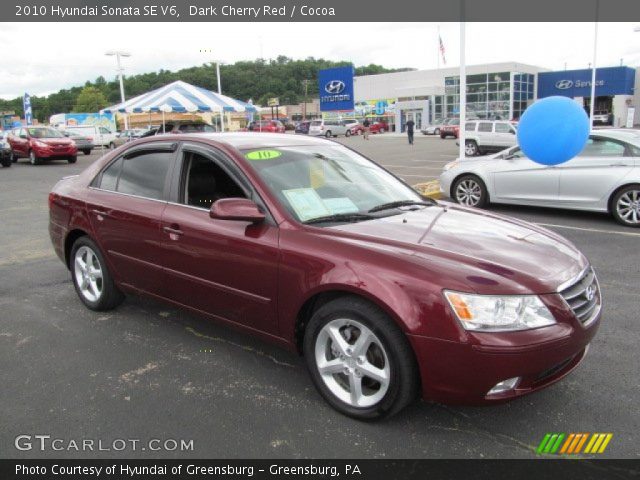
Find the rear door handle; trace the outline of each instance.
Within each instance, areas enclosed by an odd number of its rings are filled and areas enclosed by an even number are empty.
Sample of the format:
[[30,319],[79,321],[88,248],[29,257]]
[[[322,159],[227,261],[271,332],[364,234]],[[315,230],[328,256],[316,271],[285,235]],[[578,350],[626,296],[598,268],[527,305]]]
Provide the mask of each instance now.
[[110,216],[108,212],[97,209],[92,209],[92,213],[94,213],[98,218],[98,220],[102,221],[105,217],[109,217]]
[[619,163],[613,163],[608,166],[618,167],[623,166],[627,166],[627,164],[622,162],[617,162]]

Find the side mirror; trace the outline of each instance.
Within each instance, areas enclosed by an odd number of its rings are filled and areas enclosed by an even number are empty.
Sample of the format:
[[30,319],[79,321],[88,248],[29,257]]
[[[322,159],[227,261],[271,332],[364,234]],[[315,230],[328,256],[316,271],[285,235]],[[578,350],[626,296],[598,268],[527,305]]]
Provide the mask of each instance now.
[[69,137],[71,135],[67,132],[62,132],[65,137]]
[[258,223],[265,220],[265,214],[261,212],[257,204],[251,200],[243,198],[225,198],[214,202],[210,210],[210,217],[214,219],[238,221],[247,221],[253,223]]

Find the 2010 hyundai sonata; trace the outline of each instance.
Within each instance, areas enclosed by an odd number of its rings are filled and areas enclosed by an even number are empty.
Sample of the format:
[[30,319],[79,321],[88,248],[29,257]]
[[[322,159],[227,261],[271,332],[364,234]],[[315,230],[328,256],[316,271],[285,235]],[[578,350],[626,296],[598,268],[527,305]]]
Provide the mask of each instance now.
[[78,176],[61,180],[50,194],[50,233],[56,252],[69,269],[80,300],[92,310],[116,308],[126,293],[144,293],[244,330],[303,354],[317,391],[337,410],[357,418],[375,418],[396,413],[421,393],[424,398],[447,403],[492,403],[510,399],[544,388],[568,374],[581,362],[600,322],[601,296],[595,273],[585,257],[567,240],[545,229],[521,221],[455,205],[425,199],[387,171],[352,150],[328,140],[285,135],[264,136],[250,133],[181,135],[137,140],[99,159]]

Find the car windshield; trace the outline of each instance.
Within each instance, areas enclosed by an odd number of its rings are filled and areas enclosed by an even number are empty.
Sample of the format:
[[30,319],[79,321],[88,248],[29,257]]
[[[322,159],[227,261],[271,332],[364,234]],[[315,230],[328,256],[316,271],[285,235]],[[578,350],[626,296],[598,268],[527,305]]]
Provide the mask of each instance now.
[[31,137],[36,138],[60,138],[65,136],[61,132],[52,128],[27,128],[28,132]]
[[[306,222],[323,217],[342,215],[358,220],[366,219],[365,215],[373,208],[395,202],[422,202],[423,200],[418,193],[372,162],[345,147],[337,145],[278,147],[266,149],[243,150],[243,153],[258,174],[281,204],[299,221]],[[385,211],[387,215],[394,211]]]

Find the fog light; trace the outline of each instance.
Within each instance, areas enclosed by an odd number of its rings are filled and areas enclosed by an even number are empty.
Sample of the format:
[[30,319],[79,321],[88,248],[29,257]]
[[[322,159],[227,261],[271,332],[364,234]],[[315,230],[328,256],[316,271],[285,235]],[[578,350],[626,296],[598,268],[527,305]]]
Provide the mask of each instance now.
[[514,377],[500,382],[495,385],[486,395],[494,395],[503,393],[513,389],[516,387],[520,380],[520,377]]

